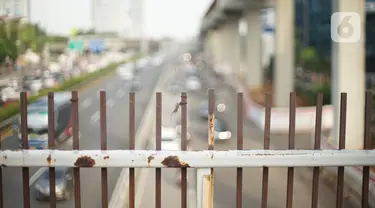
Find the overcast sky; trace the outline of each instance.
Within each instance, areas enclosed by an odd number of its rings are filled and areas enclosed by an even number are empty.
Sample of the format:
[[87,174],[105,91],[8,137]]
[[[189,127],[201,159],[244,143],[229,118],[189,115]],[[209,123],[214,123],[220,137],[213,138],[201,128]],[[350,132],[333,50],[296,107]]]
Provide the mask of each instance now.
[[[147,36],[155,37],[170,36],[180,38],[188,37],[195,34],[200,24],[200,20],[204,12],[208,7],[212,0],[144,0],[145,2],[144,14],[145,22],[145,30]],[[48,28],[50,33],[61,34],[68,34],[74,28],[91,28],[91,0],[31,0],[31,20],[34,22],[41,22],[42,26]]]

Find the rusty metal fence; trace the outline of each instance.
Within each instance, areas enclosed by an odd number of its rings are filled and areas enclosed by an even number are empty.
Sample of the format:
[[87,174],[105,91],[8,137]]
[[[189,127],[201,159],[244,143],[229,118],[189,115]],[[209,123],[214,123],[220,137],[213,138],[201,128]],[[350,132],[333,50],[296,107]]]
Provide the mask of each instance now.
[[156,150],[135,150],[135,92],[130,92],[129,97],[129,150],[107,150],[106,92],[100,91],[101,141],[101,150],[79,150],[79,118],[78,91],[72,91],[73,151],[55,150],[54,129],[54,93],[48,93],[48,117],[49,121],[48,132],[48,150],[29,150],[28,142],[27,113],[27,102],[26,93],[21,93],[21,116],[22,150],[18,151],[4,150],[0,152],[1,167],[0,172],[0,207],[3,207],[2,168],[11,167],[22,167],[24,208],[30,208],[29,167],[49,167],[50,185],[50,207],[56,207],[55,176],[55,166],[74,167],[74,199],[76,208],[81,208],[80,173],[80,167],[101,168],[101,176],[102,208],[108,207],[107,167],[129,167],[129,207],[135,208],[135,168],[156,168],[155,200],[157,208],[162,208],[161,183],[161,168],[181,168],[181,203],[183,208],[187,208],[187,168],[197,168],[197,199],[197,207],[213,208],[213,200],[214,168],[223,167],[230,167],[237,168],[237,177],[236,208],[242,208],[243,167],[262,167],[263,171],[261,208],[267,208],[269,167],[288,167],[286,208],[292,207],[293,193],[294,167],[313,167],[313,185],[311,207],[317,208],[319,196],[319,167],[334,166],[338,167],[336,202],[338,208],[343,208],[344,166],[363,166],[362,208],[369,208],[369,182],[370,166],[375,166],[375,151],[371,150],[370,125],[372,101],[371,91],[366,93],[364,150],[345,150],[346,105],[347,101],[347,93],[341,93],[339,150],[320,150],[323,94],[319,94],[316,109],[315,141],[314,150],[295,150],[295,131],[296,93],[290,93],[289,143],[289,150],[270,150],[271,94],[266,94],[264,144],[264,150],[244,150],[243,143],[243,122],[244,116],[243,93],[237,93],[237,150],[227,151],[214,151],[214,144],[214,90],[210,89],[208,93],[209,100],[208,143],[206,151],[187,151],[187,93],[181,93],[181,100],[176,106],[175,113],[180,109],[181,115],[181,151],[161,151],[162,93],[156,93]]

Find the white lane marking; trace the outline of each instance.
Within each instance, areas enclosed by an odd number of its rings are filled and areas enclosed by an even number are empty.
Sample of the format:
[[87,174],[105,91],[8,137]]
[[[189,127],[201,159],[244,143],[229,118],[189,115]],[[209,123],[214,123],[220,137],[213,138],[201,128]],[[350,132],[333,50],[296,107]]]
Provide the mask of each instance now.
[[38,171],[36,171],[34,175],[31,176],[29,180],[29,185],[31,186],[34,182],[35,184],[35,181],[48,169],[45,167],[41,167],[43,168],[38,169]]
[[118,98],[123,98],[125,94],[124,90],[121,89],[117,91],[116,94]]
[[114,100],[110,99],[106,102],[107,107],[111,108],[114,107],[115,103]]
[[91,122],[94,123],[98,122],[100,118],[100,114],[98,111],[94,113],[91,117]]
[[90,99],[85,99],[81,104],[81,108],[85,109],[91,106],[92,104],[92,100]]

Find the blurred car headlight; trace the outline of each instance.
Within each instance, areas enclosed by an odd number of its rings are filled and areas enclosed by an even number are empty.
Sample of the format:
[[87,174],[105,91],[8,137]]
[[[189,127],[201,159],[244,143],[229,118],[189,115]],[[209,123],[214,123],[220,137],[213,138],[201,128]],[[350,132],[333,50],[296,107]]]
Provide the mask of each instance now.
[[219,139],[227,139],[231,138],[231,133],[228,131],[224,132],[220,132],[218,135]]
[[57,185],[56,188],[56,194],[60,195],[61,194],[64,192],[65,188],[65,187],[62,183],[61,185]]
[[36,183],[35,188],[36,190],[44,194],[49,194],[49,186],[43,187],[41,185],[37,184]]

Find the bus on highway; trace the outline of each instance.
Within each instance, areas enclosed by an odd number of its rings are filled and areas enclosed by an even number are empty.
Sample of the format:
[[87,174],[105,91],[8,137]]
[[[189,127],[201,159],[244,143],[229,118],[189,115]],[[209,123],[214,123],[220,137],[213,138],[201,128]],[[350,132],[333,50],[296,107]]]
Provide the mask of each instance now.
[[[27,112],[28,138],[29,148],[32,149],[48,149],[48,98],[49,97],[45,96],[27,106]],[[68,139],[72,136],[72,116],[71,118],[72,105],[70,101],[71,97],[71,93],[67,92],[60,92],[54,94],[54,105],[55,127],[55,139],[60,142],[62,142]],[[21,126],[21,115],[15,125],[13,125],[13,133],[15,137],[18,137],[19,141],[19,146],[22,147]]]

